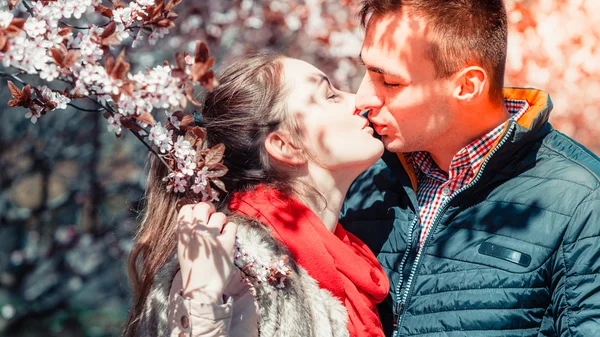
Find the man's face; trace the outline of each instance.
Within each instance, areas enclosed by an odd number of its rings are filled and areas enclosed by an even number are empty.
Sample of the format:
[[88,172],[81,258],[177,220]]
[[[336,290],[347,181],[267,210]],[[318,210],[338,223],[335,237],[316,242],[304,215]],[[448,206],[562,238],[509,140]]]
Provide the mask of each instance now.
[[361,58],[368,69],[357,92],[356,105],[359,110],[370,109],[369,118],[373,124],[375,131],[381,135],[386,148],[393,152],[429,151],[438,145],[450,131],[453,123],[453,114],[449,107],[451,92],[448,80],[436,78],[433,63],[425,53],[427,47],[426,26],[423,19],[409,17],[405,11],[372,17],[367,26],[365,39],[361,51]]

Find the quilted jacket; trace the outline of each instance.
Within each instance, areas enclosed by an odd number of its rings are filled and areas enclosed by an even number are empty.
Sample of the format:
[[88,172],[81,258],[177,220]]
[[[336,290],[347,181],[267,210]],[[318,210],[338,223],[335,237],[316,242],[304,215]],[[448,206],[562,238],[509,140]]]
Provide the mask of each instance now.
[[341,221],[345,228],[355,234],[370,246],[387,272],[391,283],[390,295],[379,308],[387,336],[592,336],[600,336],[600,159],[575,141],[552,128],[548,120],[552,105],[548,93],[532,89],[505,89],[505,98],[527,100],[531,107],[518,123],[513,120],[506,121],[502,138],[487,155],[474,180],[467,186],[455,192],[439,209],[421,251],[417,250],[419,223],[415,173],[406,156],[388,153],[354,182],[342,210]]

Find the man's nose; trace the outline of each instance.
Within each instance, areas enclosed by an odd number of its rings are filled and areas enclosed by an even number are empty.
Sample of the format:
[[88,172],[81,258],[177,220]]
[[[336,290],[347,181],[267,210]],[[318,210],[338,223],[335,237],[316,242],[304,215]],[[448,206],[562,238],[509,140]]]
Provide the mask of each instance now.
[[361,110],[372,109],[378,109],[382,107],[383,101],[377,93],[368,73],[366,73],[361,83],[356,95],[356,108]]

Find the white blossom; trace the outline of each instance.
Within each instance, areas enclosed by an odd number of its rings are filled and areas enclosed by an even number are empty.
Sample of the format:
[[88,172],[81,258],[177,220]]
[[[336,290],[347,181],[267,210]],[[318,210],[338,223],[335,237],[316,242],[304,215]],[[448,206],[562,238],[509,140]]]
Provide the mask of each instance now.
[[44,64],[40,66],[41,70],[39,74],[40,78],[49,82],[53,81],[54,79],[58,78],[59,74],[58,68],[56,64],[52,63],[48,64]]
[[194,170],[196,169],[197,165],[195,161],[195,156],[188,156],[182,161],[178,163],[178,167],[181,171],[181,172],[187,176],[193,176],[194,174]]
[[161,122],[157,122],[150,130],[149,139],[151,141],[157,146],[159,147],[161,153],[165,153],[171,150],[173,143],[171,138],[172,136],[172,130],[167,131],[167,129],[162,126]]
[[23,29],[24,29],[27,34],[31,37],[35,37],[39,35],[43,35],[46,31],[47,22],[45,20],[41,20],[34,17],[29,17],[25,22]]
[[25,117],[30,119],[31,123],[35,124],[40,117],[41,117],[41,112],[38,110],[34,110],[36,111],[29,110],[25,115]]
[[187,186],[187,182],[186,180],[176,176],[175,178],[174,185],[174,189],[176,192],[183,193],[185,192],[185,187]]
[[75,90],[84,95],[88,95],[90,94],[89,90],[93,90],[97,92],[118,94],[119,90],[117,84],[107,73],[105,68],[101,66],[87,63],[81,68],[76,68],[75,71],[77,79],[76,81]]
[[117,135],[120,135],[122,131],[121,120],[121,115],[119,114],[114,114],[108,118],[108,124],[107,128],[109,132],[113,132]]
[[182,159],[187,157],[194,153],[191,145],[189,141],[185,140],[184,136],[179,135],[181,136],[178,136],[177,140],[174,144],[174,153],[176,158],[182,158]]
[[0,27],[5,28],[9,25],[14,17],[14,16],[11,12],[5,11],[0,11]]
[[170,111],[166,110],[165,112],[166,116],[167,114],[168,120],[176,129],[179,129],[181,122],[176,115],[172,114]]
[[42,95],[45,99],[50,100],[58,105],[55,109],[66,109],[67,105],[71,100],[67,97],[57,92],[52,91],[51,89],[44,85],[41,89]]

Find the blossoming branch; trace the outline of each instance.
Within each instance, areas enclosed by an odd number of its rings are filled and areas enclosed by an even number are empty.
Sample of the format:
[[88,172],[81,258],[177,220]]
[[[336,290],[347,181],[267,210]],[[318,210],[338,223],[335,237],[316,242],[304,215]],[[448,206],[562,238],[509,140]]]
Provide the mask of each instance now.
[[[196,200],[211,200],[219,198],[215,187],[224,191],[224,184],[218,179],[228,171],[221,163],[224,147],[220,144],[208,150],[204,141],[204,131],[194,125],[192,116],[183,112],[188,103],[200,105],[194,98],[194,87],[201,86],[210,90],[217,84],[212,69],[214,62],[205,43],[198,42],[193,56],[187,53],[176,53],[173,66],[167,62],[145,71],[132,74],[123,49],[115,57],[114,52],[132,37],[131,47],[135,49],[147,36],[149,44],[153,44],[175,26],[174,20],[178,17],[175,9],[183,0],[138,0],[127,3],[112,1],[112,8],[102,5],[99,0],[16,1],[10,0],[9,11],[0,11],[0,57],[5,71],[0,74],[17,82],[9,81],[8,85],[13,98],[7,105],[27,109],[25,116],[33,123],[49,112],[64,109],[69,105],[84,110],[73,103],[79,100],[93,101],[97,108],[91,111],[103,112],[108,122],[108,129],[120,137],[124,129],[128,129],[169,167],[170,173],[165,178],[169,189],[182,194],[190,192],[197,196]],[[20,75],[35,75],[48,84],[35,88],[23,80]],[[68,19],[79,19],[85,16],[90,23],[83,27],[69,24]],[[166,125],[156,122],[153,113],[163,110],[167,117]],[[68,88],[54,91],[51,87],[58,80]]]
[[[129,130],[169,168],[169,174],[163,178],[169,191],[179,193],[184,203],[219,200],[218,190],[227,191],[220,178],[228,171],[222,163],[225,147],[221,144],[208,148],[205,141],[205,130],[195,124],[194,117],[183,112],[188,103],[200,106],[194,97],[194,88],[199,85],[211,91],[218,84],[211,69],[214,63],[205,43],[198,41],[193,56],[186,52],[175,54],[175,61],[172,65],[168,63],[132,75],[123,48],[115,58],[113,51],[131,36],[134,49],[147,35],[150,45],[168,33],[178,15],[173,9],[183,0],[137,0],[124,4],[117,0],[112,2],[112,9],[101,5],[99,0],[46,0],[29,3],[24,0],[20,3],[28,12],[26,18],[17,17],[9,11],[0,11],[0,59],[7,72],[0,72],[0,76],[15,80],[18,84],[7,81],[12,98],[7,105],[27,109],[25,116],[34,123],[47,113],[65,108],[69,105],[81,110],[102,113],[108,122],[108,130],[120,138],[124,129]],[[235,265],[242,270],[246,281],[255,280],[260,284],[264,282],[275,289],[283,287],[286,277],[290,272],[285,255],[276,261],[263,261],[258,257],[250,257],[236,241]],[[20,75],[36,75],[50,86],[58,80],[68,86],[63,90],[54,90],[46,85],[35,87],[22,80]],[[89,24],[85,27],[71,25],[64,19],[81,18],[85,13],[103,18],[105,22],[100,24]],[[72,103],[79,100],[91,100],[98,109],[84,109]],[[166,125],[156,121],[152,112],[164,111],[167,120]],[[10,10],[14,10],[19,4],[18,0],[10,0]]]

